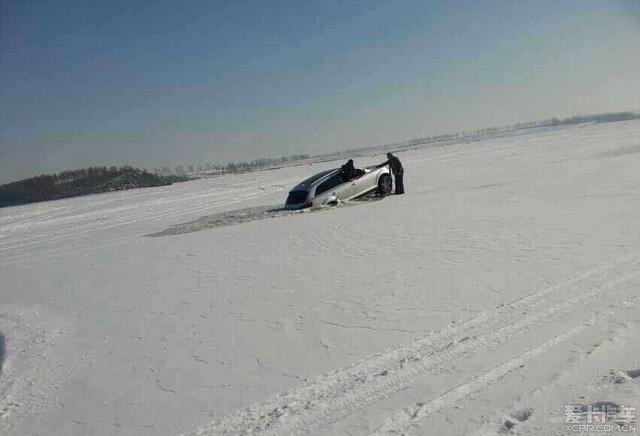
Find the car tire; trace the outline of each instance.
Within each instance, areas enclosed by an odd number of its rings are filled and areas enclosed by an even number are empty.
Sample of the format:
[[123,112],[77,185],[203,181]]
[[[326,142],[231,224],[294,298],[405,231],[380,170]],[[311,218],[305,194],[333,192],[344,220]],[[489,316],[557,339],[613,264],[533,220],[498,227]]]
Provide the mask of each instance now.
[[379,196],[385,196],[391,194],[393,185],[391,176],[388,174],[384,174],[382,175],[381,175],[378,181],[378,187],[377,192]]

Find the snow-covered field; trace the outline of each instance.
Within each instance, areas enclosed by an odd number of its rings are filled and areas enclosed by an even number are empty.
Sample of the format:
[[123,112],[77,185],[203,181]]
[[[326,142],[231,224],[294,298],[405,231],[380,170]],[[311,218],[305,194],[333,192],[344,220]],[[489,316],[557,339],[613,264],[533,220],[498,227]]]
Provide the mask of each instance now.
[[[307,213],[270,212],[284,201],[288,187],[335,162],[194,181],[169,186],[0,209],[0,390],[0,435],[340,434],[493,434],[506,431],[528,435],[565,434],[565,404],[590,404],[607,401],[626,406],[640,405],[640,121],[534,130],[496,139],[401,153],[408,194]],[[356,160],[358,166],[383,160]]]

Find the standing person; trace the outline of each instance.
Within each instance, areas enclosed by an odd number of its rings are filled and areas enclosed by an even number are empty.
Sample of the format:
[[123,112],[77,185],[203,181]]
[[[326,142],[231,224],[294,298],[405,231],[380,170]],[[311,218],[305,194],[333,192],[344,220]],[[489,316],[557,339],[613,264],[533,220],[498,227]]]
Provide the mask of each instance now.
[[388,160],[383,163],[378,165],[377,167],[381,167],[387,165],[389,165],[391,171],[394,177],[395,185],[395,195],[404,194],[403,175],[404,170],[402,165],[399,159],[390,152],[386,154]]

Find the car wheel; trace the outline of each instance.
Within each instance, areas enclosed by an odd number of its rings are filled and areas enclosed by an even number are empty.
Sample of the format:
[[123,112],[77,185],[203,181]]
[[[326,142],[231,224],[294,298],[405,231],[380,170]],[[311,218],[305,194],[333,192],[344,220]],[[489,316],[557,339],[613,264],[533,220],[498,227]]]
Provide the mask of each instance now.
[[383,196],[385,196],[391,194],[392,190],[392,180],[390,175],[388,174],[384,174],[379,178],[378,183],[378,195]]

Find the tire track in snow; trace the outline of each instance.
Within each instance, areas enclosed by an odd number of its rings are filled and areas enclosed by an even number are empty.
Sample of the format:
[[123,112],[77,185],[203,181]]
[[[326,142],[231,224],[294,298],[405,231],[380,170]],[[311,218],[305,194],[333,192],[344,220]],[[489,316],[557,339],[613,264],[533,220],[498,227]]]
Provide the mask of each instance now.
[[393,395],[417,379],[443,367],[451,359],[478,353],[487,349],[493,349],[570,310],[577,304],[598,296],[640,275],[638,268],[640,259],[636,253],[587,273],[506,304],[492,311],[484,311],[472,318],[402,345],[397,345],[346,367],[320,377],[312,382],[290,391],[277,394],[265,401],[215,420],[193,431],[190,435],[231,434],[288,434],[305,433],[329,423],[336,422],[365,406]]
[[596,315],[582,324],[569,329],[565,332],[529,349],[458,386],[424,403],[418,403],[397,412],[380,427],[369,435],[376,436],[405,434],[410,428],[429,415],[452,405],[461,400],[478,392],[492,384],[499,381],[511,372],[523,366],[525,362],[540,355],[565,341],[597,324],[604,319],[618,313],[620,309],[635,301],[639,297],[634,297],[628,300],[613,305],[606,311]]
[[[338,421],[365,406],[384,399],[402,390],[416,380],[440,369],[453,359],[487,350],[492,350],[518,336],[526,333],[541,323],[555,319],[560,313],[566,313],[587,298],[593,298],[597,293],[590,294],[573,298],[540,314],[535,314],[511,325],[499,328],[492,333],[479,337],[465,337],[446,346],[424,359],[420,352],[415,360],[420,363],[413,365],[410,361],[406,366],[408,370],[403,368],[390,370],[386,369],[369,376],[372,380],[366,388],[354,390],[319,407],[307,416],[289,413],[292,418],[267,426],[265,434],[294,434],[305,433],[326,424]],[[640,272],[628,277],[617,280],[602,288],[598,291],[610,290],[612,286],[619,285],[631,278],[640,277]],[[283,412],[276,409],[275,415]]]

